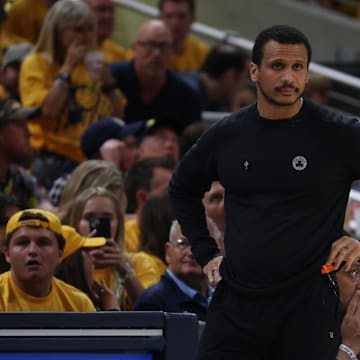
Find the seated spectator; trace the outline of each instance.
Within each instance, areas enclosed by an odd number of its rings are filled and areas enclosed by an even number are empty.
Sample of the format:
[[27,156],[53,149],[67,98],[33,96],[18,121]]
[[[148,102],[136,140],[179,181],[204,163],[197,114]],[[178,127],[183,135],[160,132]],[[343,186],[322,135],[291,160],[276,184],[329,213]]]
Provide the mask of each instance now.
[[213,111],[230,112],[233,100],[234,94],[241,89],[245,87],[248,76],[248,56],[239,48],[235,46],[227,44],[220,44],[213,47],[206,58],[204,63],[199,72],[195,72],[182,74],[184,78],[201,96],[202,110]]
[[104,119],[101,121],[91,125],[85,130],[81,138],[81,149],[86,159],[101,159],[112,163],[122,171],[127,172],[138,158],[138,140],[145,130],[148,123],[140,121],[130,124],[125,124],[122,120],[115,118],[108,119]]
[[140,225],[144,203],[153,196],[158,195],[167,189],[175,164],[171,158],[166,157],[164,158],[150,158],[141,160],[135,163],[128,173],[126,180],[126,192],[128,200],[128,204],[126,212],[127,216],[125,223],[125,238],[127,251],[132,252],[138,251],[140,243]]
[[[203,64],[209,51],[208,45],[199,39],[191,35],[190,34],[191,26],[195,19],[195,0],[160,0],[158,3],[160,21],[161,19],[167,26],[171,32],[173,37],[173,53],[170,65],[170,70],[178,72],[189,72],[199,70]],[[133,58],[134,54],[133,50],[130,48],[127,52],[127,58],[129,59]]]
[[79,290],[55,278],[54,273],[63,256],[65,241],[60,220],[52,213],[44,210],[34,209],[28,209],[16,213],[10,219],[6,228],[5,251],[6,260],[10,265],[10,270],[0,275],[0,311],[81,311],[90,312],[96,311],[90,299]]
[[22,209],[33,207],[38,207],[42,201],[42,193],[34,177],[28,175],[26,171],[29,167],[33,158],[32,154],[32,150],[29,142],[28,119],[37,115],[39,110],[35,108],[22,108],[20,104],[15,100],[11,99],[0,100],[0,193],[10,195],[14,198],[18,206]]
[[160,18],[169,28],[173,37],[173,57],[170,68],[175,71],[182,71],[187,72],[199,70],[203,64],[208,53],[209,49],[205,43],[190,35],[191,25],[196,20],[195,0],[159,0],[158,5],[160,12]]
[[90,253],[91,249],[106,245],[106,238],[87,238],[80,236],[71,226],[63,226],[62,228],[66,238],[66,242],[62,261],[56,270],[55,275],[57,278],[71,285],[84,292],[93,302],[97,310],[119,310],[119,306],[115,294],[111,291],[103,280],[99,281],[94,280],[93,276],[94,270],[94,263]]
[[175,218],[171,203],[167,192],[150,197],[145,203],[143,207],[140,223],[140,240],[139,251],[131,255],[131,260],[139,279],[145,288],[155,284],[159,281],[161,276],[167,268],[165,257],[165,244],[169,239],[169,233],[172,222]]
[[[206,275],[203,273],[202,268],[196,261],[192,254],[190,243],[182,233],[180,226],[177,221],[174,221],[170,231],[169,241],[165,246],[166,260],[168,264],[168,268],[157,284],[145,290],[135,303],[133,310],[155,311],[160,310],[168,312],[178,312],[176,313],[188,312],[197,314],[199,320],[205,321],[206,313],[213,291],[209,285]],[[210,220],[208,223],[210,233],[216,239],[218,239],[219,232],[215,224]]]
[[33,165],[32,171],[42,185],[50,189],[54,180],[63,175],[71,172],[83,159],[80,147],[80,138],[82,133],[88,125],[105,117],[122,115],[120,102],[121,96],[114,86],[113,80],[108,70],[108,65],[102,60],[97,60],[90,71],[85,63],[85,56],[96,47],[96,21],[94,15],[88,6],[82,1],[60,0],[52,6],[45,18],[39,38],[32,53],[24,60],[20,73],[20,92],[22,101],[25,106],[39,106],[42,110],[41,116],[31,122],[32,145],[38,152]]
[[79,233],[85,236],[91,233],[92,229],[93,223],[101,218],[105,218],[109,220],[107,229],[102,230],[106,230],[107,234],[98,234],[99,228],[95,227],[96,231],[95,235],[107,236],[107,241],[105,245],[90,252],[95,266],[94,278],[99,282],[104,281],[107,286],[114,292],[119,302],[123,301],[125,297],[123,291],[125,289],[127,301],[132,305],[144,289],[132,267],[132,265],[127,256],[124,245],[124,213],[118,200],[113,193],[101,187],[92,187],[85,190],[76,197],[72,206],[69,218],[69,224],[78,230]]
[[41,27],[45,17],[53,3],[54,3],[58,0],[17,0],[12,2],[4,27],[8,31],[15,34],[20,37],[27,40],[31,43],[35,44],[40,33]]
[[110,70],[118,86],[127,98],[127,104],[125,108],[124,119],[127,122],[131,122],[143,120],[147,120],[151,118],[168,118],[175,119],[184,127],[188,124],[201,119],[201,113],[200,100],[198,94],[175,73],[168,70],[172,54],[172,37],[170,31],[161,20],[148,20],[140,28],[137,35],[136,41],[133,45],[134,59],[128,62],[122,62],[111,64]]
[[115,15],[114,2],[111,0],[82,0],[90,7],[94,14],[97,20],[97,40],[98,46],[97,50],[103,52],[106,63],[111,63],[117,61],[122,61],[126,60],[126,52],[124,48],[123,48],[110,38],[112,33],[114,29],[115,21]]
[[19,88],[19,77],[20,67],[22,62],[27,54],[31,51],[32,47],[29,43],[21,43],[19,44],[13,45],[7,48],[3,58],[1,66],[1,70],[0,87],[3,87],[0,91],[3,95],[0,97],[7,98],[11,98],[20,101]]
[[81,138],[81,148],[84,155],[87,159],[101,159],[110,162],[119,167],[120,171],[127,172],[131,168],[136,160],[141,159],[166,156],[171,157],[176,163],[179,159],[179,138],[180,130],[175,121],[158,119],[160,120],[151,119],[145,122],[143,121],[127,124],[120,119],[110,118],[101,121],[91,125],[86,129]]
[[144,131],[141,137],[138,150],[138,156],[139,160],[158,157],[170,157],[176,164],[179,160],[179,138],[181,134],[181,125],[176,120],[172,120],[168,118],[153,119],[153,124]]
[[[70,218],[69,218],[72,208],[74,199],[82,192],[88,188],[100,186],[112,191],[120,203],[122,210],[125,211],[127,202],[124,181],[121,171],[117,167],[110,163],[102,160],[88,160],[79,165],[68,178],[59,178],[59,187],[57,195],[52,194],[54,199],[56,198],[59,203],[58,213],[60,218],[64,224],[69,224]],[[54,194],[56,191],[54,187]]]

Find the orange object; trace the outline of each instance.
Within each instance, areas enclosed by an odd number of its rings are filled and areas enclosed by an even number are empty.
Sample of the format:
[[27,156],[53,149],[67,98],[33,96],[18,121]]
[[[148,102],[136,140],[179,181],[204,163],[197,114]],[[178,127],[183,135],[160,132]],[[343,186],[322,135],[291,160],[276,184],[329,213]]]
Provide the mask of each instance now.
[[331,264],[325,264],[327,265],[323,265],[321,271],[322,274],[328,274],[334,271],[335,269],[333,265]]

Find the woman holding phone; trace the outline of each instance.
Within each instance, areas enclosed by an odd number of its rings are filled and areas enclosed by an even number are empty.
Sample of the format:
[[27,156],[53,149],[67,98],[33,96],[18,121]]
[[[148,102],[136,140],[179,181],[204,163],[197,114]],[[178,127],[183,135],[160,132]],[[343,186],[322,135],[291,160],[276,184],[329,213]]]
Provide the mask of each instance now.
[[131,306],[144,289],[133,270],[125,250],[124,241],[124,214],[119,201],[115,195],[110,191],[101,187],[92,187],[85,190],[77,196],[73,203],[69,217],[69,225],[75,227],[79,233],[85,236],[103,236],[107,237],[107,243],[102,247],[93,250],[89,253],[93,259],[95,267],[94,278],[99,281],[102,280],[114,291],[119,300],[125,298],[122,290],[126,290],[126,302]]

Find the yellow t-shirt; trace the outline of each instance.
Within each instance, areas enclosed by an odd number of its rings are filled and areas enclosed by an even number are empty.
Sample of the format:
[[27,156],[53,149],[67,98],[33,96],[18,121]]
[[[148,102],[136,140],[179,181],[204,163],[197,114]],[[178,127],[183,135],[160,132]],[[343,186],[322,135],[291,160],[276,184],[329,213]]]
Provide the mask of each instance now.
[[140,243],[140,231],[136,218],[128,218],[130,219],[125,219],[125,247],[127,252],[134,252],[138,251]]
[[0,311],[23,311],[27,312],[31,311],[54,312],[95,312],[96,310],[91,300],[84,293],[72,286],[54,277],[53,279],[51,292],[46,297],[34,297],[22,291],[13,281],[10,270],[0,275]]
[[175,71],[186,72],[196,71],[200,69],[204,62],[207,56],[209,51],[209,47],[203,42],[193,36],[189,35],[186,39],[185,43],[185,47],[183,52],[179,54],[174,54],[172,60],[171,69]]
[[[209,47],[205,43],[198,39],[190,35],[185,39],[185,45],[184,50],[181,54],[175,53],[173,54],[172,61],[170,66],[170,70],[182,72],[190,72],[199,70],[203,64],[207,56],[209,51]],[[131,60],[134,55],[132,49],[128,48],[126,55],[126,59]]]
[[[143,252],[137,253],[129,253],[127,256],[130,265],[134,271],[135,275],[144,287],[144,289],[158,282],[162,274],[166,269],[167,265],[163,263],[161,259],[160,259],[155,256]],[[131,310],[133,304],[130,304],[125,287],[121,293],[120,304],[122,310]]]
[[12,4],[7,16],[7,18],[4,24],[5,29],[10,32],[26,39],[32,43],[34,43],[37,41],[43,21],[49,9],[49,6],[45,0],[16,0]]
[[112,40],[110,39],[105,39],[101,45],[98,49],[98,50],[103,52],[104,56],[105,62],[110,63],[116,62],[119,61],[125,61],[126,59],[126,53],[125,49]]
[[[44,149],[66,157],[77,162],[82,162],[84,158],[80,148],[80,141],[83,131],[92,123],[96,122],[102,118],[111,116],[113,110],[108,98],[101,92],[101,82],[92,80],[85,64],[78,64],[71,74],[71,81],[67,99],[61,115],[58,119],[40,118],[32,120],[29,127],[32,136],[31,143],[34,149]],[[41,106],[59,72],[60,66],[47,60],[43,54],[37,53],[33,53],[26,57],[21,67],[19,85],[20,83],[20,93],[23,106],[27,107],[34,106]]]
[[154,255],[144,252],[138,252],[130,255],[130,260],[133,268],[139,280],[145,288],[147,288],[159,282],[161,276],[165,271],[167,269],[167,265],[158,257]]

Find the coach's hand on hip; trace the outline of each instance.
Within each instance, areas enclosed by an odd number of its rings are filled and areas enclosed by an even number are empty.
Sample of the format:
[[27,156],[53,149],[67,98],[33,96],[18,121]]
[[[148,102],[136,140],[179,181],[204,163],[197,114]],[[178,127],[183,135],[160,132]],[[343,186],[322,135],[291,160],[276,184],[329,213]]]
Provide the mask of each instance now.
[[223,256],[217,256],[211,260],[204,266],[203,270],[204,272],[207,276],[209,283],[211,286],[215,287],[222,278],[220,274],[219,269],[221,263],[223,259]]

